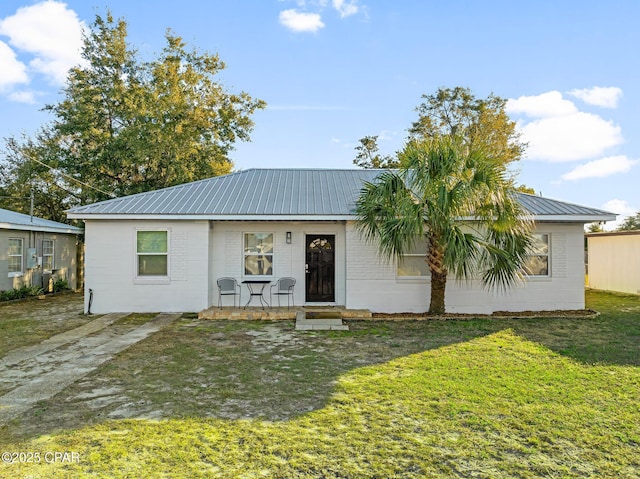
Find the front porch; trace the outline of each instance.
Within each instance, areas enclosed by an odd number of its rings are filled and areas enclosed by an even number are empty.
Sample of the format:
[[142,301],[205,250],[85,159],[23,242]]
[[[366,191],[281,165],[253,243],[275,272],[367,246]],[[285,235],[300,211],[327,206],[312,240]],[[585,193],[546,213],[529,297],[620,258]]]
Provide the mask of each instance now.
[[340,306],[318,307],[308,306],[306,307],[296,306],[291,308],[281,307],[270,307],[263,309],[259,307],[249,307],[245,309],[230,307],[212,307],[202,311],[198,315],[198,319],[225,320],[296,320],[299,312],[305,318],[309,319],[322,318],[361,319],[370,319],[372,315],[371,311],[366,309],[347,309]]

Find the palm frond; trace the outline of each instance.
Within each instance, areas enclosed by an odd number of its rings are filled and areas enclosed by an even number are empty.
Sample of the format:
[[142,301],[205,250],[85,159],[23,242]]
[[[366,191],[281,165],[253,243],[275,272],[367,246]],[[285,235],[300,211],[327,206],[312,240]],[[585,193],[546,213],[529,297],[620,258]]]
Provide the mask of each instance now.
[[[445,275],[450,272],[460,279],[481,278],[486,287],[506,289],[519,281],[522,276],[522,268],[531,245],[532,223],[512,192],[512,181],[503,162],[489,156],[481,150],[471,149],[458,138],[447,136],[411,140],[400,154],[401,168],[397,171],[382,173],[376,182],[365,185],[356,204],[357,227],[368,240],[377,242],[380,253],[388,258],[395,257],[399,258],[412,247],[419,238],[426,238],[429,244],[428,261],[432,274]],[[478,223],[470,227],[469,218]],[[440,277],[442,289],[444,283]]]
[[421,205],[415,199],[411,192],[406,186],[403,178],[394,172],[385,172],[379,176],[375,183],[366,183],[356,203],[357,230],[368,240],[377,242],[382,256],[389,258],[401,256],[412,247],[418,237],[424,236],[424,224]]

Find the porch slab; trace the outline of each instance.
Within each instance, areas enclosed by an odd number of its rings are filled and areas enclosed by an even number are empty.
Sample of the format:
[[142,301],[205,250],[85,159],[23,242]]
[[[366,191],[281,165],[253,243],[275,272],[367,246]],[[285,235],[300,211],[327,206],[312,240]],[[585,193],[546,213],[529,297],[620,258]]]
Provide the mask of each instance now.
[[347,309],[340,307],[292,307],[291,309],[274,307],[264,309],[257,307],[250,307],[246,309],[227,307],[220,308],[216,307],[212,307],[202,311],[198,315],[198,319],[223,320],[295,320],[299,312],[310,316],[317,315],[317,319],[326,319],[329,315],[335,318],[350,319],[369,319],[373,317],[371,311],[362,309]]

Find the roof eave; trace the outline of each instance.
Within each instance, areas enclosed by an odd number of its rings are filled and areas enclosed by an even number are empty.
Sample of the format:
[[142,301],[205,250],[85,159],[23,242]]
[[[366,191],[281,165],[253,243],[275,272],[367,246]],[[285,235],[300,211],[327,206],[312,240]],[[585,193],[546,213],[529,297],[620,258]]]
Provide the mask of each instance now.
[[179,221],[188,220],[213,221],[343,221],[356,219],[353,215],[254,215],[231,215],[209,214],[101,214],[93,214],[69,213],[68,217],[72,219],[93,220],[175,220]]
[[533,216],[536,221],[543,222],[568,222],[587,223],[607,221],[616,221],[616,215],[610,214],[591,214],[589,215],[535,215]]
[[62,227],[59,228],[55,227],[32,225],[17,224],[9,223],[0,223],[0,229],[9,230],[29,231],[42,232],[56,233],[65,234],[82,234],[83,232],[82,228],[70,227],[66,228]]
[[[103,214],[69,213],[68,217],[72,219],[93,220],[176,220],[180,221],[187,220],[216,221],[349,221],[356,220],[356,215],[291,215],[261,215],[257,214],[247,215],[196,214]],[[600,215],[533,215],[534,220],[540,222],[560,222],[587,223],[605,221],[614,221],[617,216],[608,214]],[[474,218],[464,218],[472,221]]]

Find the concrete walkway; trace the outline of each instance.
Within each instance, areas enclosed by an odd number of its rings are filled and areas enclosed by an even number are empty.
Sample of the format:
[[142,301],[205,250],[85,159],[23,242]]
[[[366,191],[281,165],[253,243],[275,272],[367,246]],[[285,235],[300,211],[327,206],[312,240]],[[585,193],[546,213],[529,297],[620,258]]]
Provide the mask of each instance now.
[[103,316],[89,323],[70,331],[56,335],[36,345],[20,348],[12,351],[0,360],[0,390],[11,390],[0,398],[0,425],[5,424],[28,410],[36,403],[51,397],[92,371],[121,351],[155,333],[181,316],[180,314],[161,313],[150,321],[138,327],[120,333],[108,327],[127,314],[111,314]]

